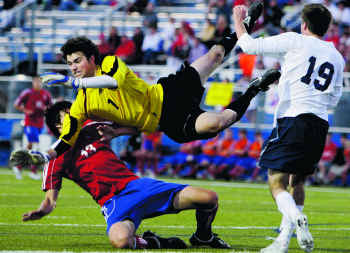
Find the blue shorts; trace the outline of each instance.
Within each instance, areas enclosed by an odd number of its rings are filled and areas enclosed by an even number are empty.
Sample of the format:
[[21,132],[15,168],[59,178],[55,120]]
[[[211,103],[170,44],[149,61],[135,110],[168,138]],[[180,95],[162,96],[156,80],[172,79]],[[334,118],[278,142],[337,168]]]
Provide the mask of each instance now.
[[153,142],[151,140],[145,139],[143,145],[144,145],[144,149],[148,151],[154,151]]
[[280,171],[285,173],[307,175],[313,173],[321,157],[325,144],[326,137],[329,127],[328,122],[311,113],[309,114],[302,114],[295,117],[286,117],[277,120],[277,127],[273,129],[271,135],[265,142],[263,146],[260,159],[259,164],[262,169],[270,169]]
[[114,223],[126,220],[131,220],[135,226],[135,231],[138,227],[143,219],[149,218],[165,214],[177,213],[181,210],[175,210],[172,205],[173,199],[176,193],[184,189],[187,185],[172,183],[168,183],[163,181],[147,178],[142,178],[129,182],[126,187],[117,195],[108,200],[102,207],[102,212],[105,218],[107,225],[107,235],[109,230]]
[[25,126],[24,128],[24,132],[27,138],[28,142],[33,143],[39,143],[39,136],[42,132],[43,128],[40,128],[32,126]]

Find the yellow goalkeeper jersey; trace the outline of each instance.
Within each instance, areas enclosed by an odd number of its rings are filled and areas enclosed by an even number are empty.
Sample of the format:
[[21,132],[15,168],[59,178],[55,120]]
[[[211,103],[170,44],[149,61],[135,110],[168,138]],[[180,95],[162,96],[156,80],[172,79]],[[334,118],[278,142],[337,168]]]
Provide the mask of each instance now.
[[84,121],[89,118],[103,120],[108,120],[124,126],[135,127],[141,131],[148,132],[152,132],[156,131],[160,119],[163,99],[163,90],[160,84],[150,85],[140,78],[121,60],[115,56],[106,56],[97,70],[96,76],[104,75],[108,75],[117,80],[118,88],[92,88],[80,89],[74,102],[70,110],[70,113],[65,115],[62,131],[60,139],[72,146],[76,140]]

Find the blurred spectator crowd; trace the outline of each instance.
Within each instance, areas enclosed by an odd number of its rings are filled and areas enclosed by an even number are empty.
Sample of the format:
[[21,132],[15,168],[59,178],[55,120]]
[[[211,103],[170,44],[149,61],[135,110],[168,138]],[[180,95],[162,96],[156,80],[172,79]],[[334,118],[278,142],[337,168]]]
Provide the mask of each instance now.
[[[176,70],[184,60],[192,62],[205,53],[215,44],[232,31],[232,10],[235,5],[243,4],[248,6],[255,0],[216,0],[202,1],[207,7],[207,16],[201,28],[196,33],[191,23],[185,20],[176,20],[170,14],[167,26],[158,27],[157,6],[172,6],[177,1],[169,0],[137,0],[129,2],[123,9],[128,13],[139,12],[143,18],[142,27],[136,27],[131,37],[119,32],[122,28],[112,27],[108,34],[100,34],[99,47],[102,55],[117,55],[129,64],[165,64],[171,69]],[[328,7],[334,18],[334,22],[324,39],[332,42],[345,58],[347,63],[345,71],[350,72],[350,2],[342,0],[333,1],[327,0],[273,0],[269,1],[265,0],[264,15],[259,19],[255,28],[254,35],[275,35],[287,31],[299,31],[300,20],[296,18],[304,4],[314,2],[322,3]],[[234,77],[234,82],[246,77],[254,77],[254,69],[279,68],[279,61],[269,57],[247,57],[237,48],[234,53],[237,59],[234,67],[243,69],[243,75]],[[44,5],[50,2],[57,5],[60,10],[71,10],[69,2],[74,2],[78,7],[72,9],[80,9],[83,4],[97,4],[118,5],[118,1],[76,0],[41,0]],[[209,19],[210,14],[215,14],[215,19]]]
[[[118,6],[123,4],[121,8],[127,13],[139,12],[143,19],[142,27],[135,27],[132,37],[120,32],[124,30],[120,27],[112,27],[108,34],[99,34],[99,47],[102,55],[117,55],[130,64],[166,64],[171,69],[176,70],[185,59],[191,62],[207,52],[211,47],[232,31],[232,10],[234,6],[242,4],[248,6],[255,0],[212,0],[194,1],[193,5],[201,3],[207,6],[207,17],[203,22],[199,30],[195,31],[192,24],[186,20],[176,20],[170,14],[167,26],[158,27],[157,7],[175,5],[180,0],[142,0],[128,1],[106,0],[36,0],[43,10],[57,9],[62,10],[82,10],[92,5]],[[273,35],[288,31],[299,31],[299,24],[300,20],[296,18],[304,4],[315,2],[322,3],[327,6],[333,15],[335,21],[324,38],[332,42],[345,58],[347,63],[345,71],[350,72],[350,2],[343,0],[332,1],[328,0],[265,0],[264,15],[258,20],[254,35]],[[238,81],[245,76],[254,78],[254,69],[279,68],[278,60],[268,57],[247,57],[237,48],[234,53],[237,59],[234,67],[243,69],[243,76],[235,76],[233,81]],[[4,27],[5,23],[10,21],[7,13],[16,5],[27,0],[4,0],[0,27]],[[208,18],[215,17],[215,19]]]
[[[167,176],[180,178],[207,179],[212,180],[216,179],[231,180],[238,180],[251,182],[266,181],[267,177],[267,171],[259,168],[258,161],[263,145],[264,139],[262,133],[257,131],[256,132],[240,129],[236,132],[231,129],[226,129],[222,134],[209,140],[201,141],[195,141],[183,144],[175,149],[163,144],[161,133],[146,134],[130,137],[125,147],[120,153],[121,158],[127,162],[139,176]],[[322,157],[314,174],[308,178],[308,184],[319,185],[331,185],[346,186],[350,185],[350,140],[346,134],[341,134],[339,138],[335,141],[331,133],[329,133]]]

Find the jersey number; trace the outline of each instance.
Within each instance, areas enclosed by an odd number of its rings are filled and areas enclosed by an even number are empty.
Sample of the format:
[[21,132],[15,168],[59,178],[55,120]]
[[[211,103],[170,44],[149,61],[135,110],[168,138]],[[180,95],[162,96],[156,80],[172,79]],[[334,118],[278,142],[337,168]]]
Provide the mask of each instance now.
[[[325,63],[321,64],[318,73],[319,77],[323,78],[325,82],[321,83],[316,77],[313,81],[314,86],[317,90],[324,91],[328,88],[332,80],[334,72],[334,65],[328,62],[323,62]],[[310,64],[308,69],[306,75],[301,78],[301,81],[306,84],[310,84],[311,80],[311,76],[314,70],[315,65],[316,61],[316,57],[312,56],[309,59]]]
[[116,108],[118,111],[119,107],[110,99],[107,100],[108,104],[110,104]]

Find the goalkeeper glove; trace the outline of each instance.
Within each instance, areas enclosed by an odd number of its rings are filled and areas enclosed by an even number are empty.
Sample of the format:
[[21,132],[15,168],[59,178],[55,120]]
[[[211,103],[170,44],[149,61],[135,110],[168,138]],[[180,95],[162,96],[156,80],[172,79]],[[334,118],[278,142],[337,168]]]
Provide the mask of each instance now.
[[52,72],[48,72],[40,75],[40,78],[43,84],[50,87],[51,86],[62,85],[71,88],[75,89],[82,88],[82,79],[80,78],[76,78],[64,75],[57,73]]
[[49,155],[38,151],[18,150],[11,152],[10,159],[10,161],[14,166],[29,167],[32,165],[39,166],[43,165],[49,161],[50,159]]

